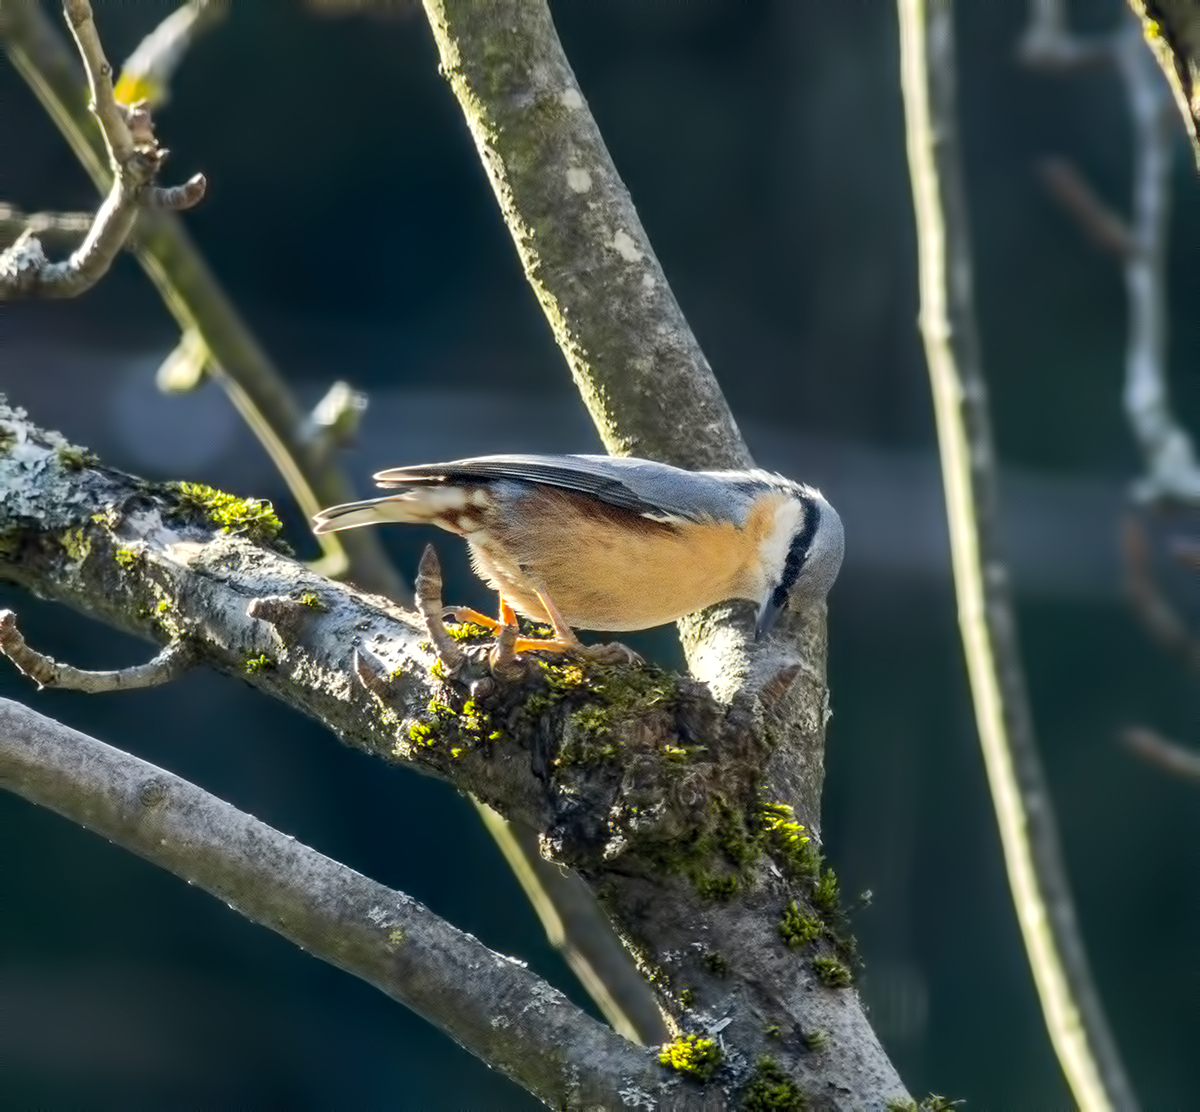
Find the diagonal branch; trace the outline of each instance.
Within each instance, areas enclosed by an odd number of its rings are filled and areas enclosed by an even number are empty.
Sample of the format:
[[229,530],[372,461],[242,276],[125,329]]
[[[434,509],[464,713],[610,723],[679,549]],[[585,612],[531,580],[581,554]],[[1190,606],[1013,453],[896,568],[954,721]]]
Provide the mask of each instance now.
[[900,0],[901,67],[909,162],[918,237],[921,325],[931,382],[942,465],[959,618],[979,734],[1016,912],[1050,1037],[1076,1101],[1086,1110],[1137,1108],[1093,981],[1077,921],[1054,821],[1052,803],[1039,758],[999,531],[997,464],[974,310],[968,223],[960,160],[952,5],[941,0]]
[[[322,722],[348,744],[446,780],[538,834],[547,853],[604,893],[607,907],[653,983],[672,1027],[714,1044],[718,1032],[729,1052],[711,1066],[710,1099],[724,1102],[755,1081],[758,1060],[769,1055],[791,1086],[825,1095],[831,1109],[874,1107],[904,1095],[904,1088],[872,1031],[853,987],[854,948],[839,911],[837,883],[770,771],[779,760],[790,767],[788,747],[742,704],[721,705],[701,683],[644,665],[624,666],[524,657],[518,679],[491,673],[485,646],[464,643],[454,677],[435,659],[420,616],[322,577],[270,548],[279,524],[262,506],[189,486],[158,486],[88,463],[18,412],[0,405],[0,577],[153,640],[166,640],[172,627],[187,630],[199,661],[242,679]],[[801,1033],[816,1028],[831,1034],[820,1056],[809,1054]]]
[[271,929],[317,957],[360,978],[430,1020],[467,1049],[555,1108],[622,1107],[633,1093],[644,1107],[695,1107],[699,1092],[655,1064],[652,1054],[608,1030],[519,963],[494,952],[403,893],[391,890],[302,844],[175,775],[8,700],[0,699],[0,787],[47,807],[211,893],[250,920]]

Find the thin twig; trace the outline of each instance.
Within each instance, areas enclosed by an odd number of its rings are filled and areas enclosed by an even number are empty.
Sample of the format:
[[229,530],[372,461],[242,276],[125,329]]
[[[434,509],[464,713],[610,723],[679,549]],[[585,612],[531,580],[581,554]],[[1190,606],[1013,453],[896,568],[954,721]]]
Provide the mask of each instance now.
[[1122,550],[1126,574],[1126,589],[1132,608],[1147,631],[1165,651],[1179,658],[1195,671],[1200,672],[1200,643],[1192,634],[1159,588],[1154,575],[1144,529],[1134,515],[1128,514],[1124,520],[1121,532]]
[[171,682],[192,667],[193,658],[189,647],[182,641],[171,642],[151,660],[143,664],[116,670],[93,671],[80,669],[61,663],[29,646],[17,627],[15,612],[3,609],[0,613],[0,652],[41,688],[54,687],[94,694],[153,687]]
[[13,205],[0,203],[0,246],[9,246],[26,232],[44,241],[55,240],[78,241],[91,229],[95,216],[90,213],[58,213],[48,212],[26,213]]
[[1125,730],[1121,737],[1126,746],[1141,757],[1180,778],[1200,782],[1200,754],[1189,750],[1147,728],[1134,727]]
[[62,263],[50,263],[34,233],[28,228],[0,258],[0,300],[18,298],[73,298],[91,288],[106,273],[131,234],[141,207],[147,205],[180,209],[191,207],[204,196],[205,179],[198,174],[183,186],[164,191],[154,183],[167,152],[157,144],[147,109],[128,110],[114,99],[111,74],[87,0],[65,0],[65,12],[83,62],[94,113],[107,154],[109,189],[82,244]]
[[[330,458],[319,459],[301,437],[304,416],[291,391],[231,303],[175,216],[162,209],[141,211],[135,245],[136,255],[185,334],[192,331],[201,337],[208,353],[208,366],[281,473],[306,518],[327,505],[354,500],[357,494],[342,469]],[[103,146],[88,114],[86,86],[61,35],[38,5],[19,0],[0,0],[0,40],[13,64],[34,91],[98,187],[107,191],[111,177]],[[319,537],[323,553],[320,570],[332,576],[348,575],[363,588],[406,602],[412,596],[391,563],[375,530],[362,529]]]
[[[1200,501],[1200,474],[1192,439],[1171,411],[1167,372],[1166,268],[1172,142],[1175,128],[1167,86],[1144,39],[1137,19],[1127,14],[1118,29],[1102,38],[1107,47],[1102,59],[1120,73],[1130,108],[1133,137],[1133,188],[1131,221],[1125,222],[1100,201],[1079,175],[1064,164],[1056,164],[1048,184],[1094,240],[1121,259],[1126,284],[1129,316],[1126,346],[1126,376],[1123,399],[1128,420],[1145,462],[1146,472],[1134,486],[1134,496],[1143,501]],[[1082,50],[1094,40],[1071,33],[1060,0],[1033,0],[1022,52],[1024,62],[1039,69],[1060,70],[1054,58]]]
[[1135,249],[1135,243],[1127,221],[1103,202],[1075,167],[1067,159],[1055,157],[1041,160],[1036,169],[1041,182],[1065,211],[1075,219],[1084,233],[1096,247],[1112,255],[1123,263],[1128,261]]
[[0,700],[0,786],[53,810],[217,896],[247,918],[293,941],[307,952],[358,977],[427,1018],[476,1055],[554,1107],[622,1107],[622,1087],[639,1096],[643,1107],[693,1107],[699,1092],[654,1064],[653,1057],[590,1017],[537,976],[445,922],[407,895],[380,885],[166,771],[7,700]]
[[1131,1109],[1137,1107],[1090,973],[1061,856],[1050,797],[1038,757],[1005,566],[1000,556],[995,454],[974,313],[967,216],[959,153],[952,7],[948,3],[900,0],[901,66],[909,161],[918,234],[922,330],[935,406],[959,615],[978,729],[1018,919],[1050,1037],[1076,1101],[1084,1110]]

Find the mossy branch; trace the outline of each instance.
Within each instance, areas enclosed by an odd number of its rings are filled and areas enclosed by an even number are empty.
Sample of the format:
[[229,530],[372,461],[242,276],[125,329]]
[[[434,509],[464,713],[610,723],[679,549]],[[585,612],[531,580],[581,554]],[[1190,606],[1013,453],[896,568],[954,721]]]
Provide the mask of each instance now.
[[[708,1039],[714,1027],[732,1050],[707,1084],[718,1106],[747,1081],[749,1064],[768,1052],[798,1085],[838,1095],[831,1108],[874,1106],[905,1091],[869,1026],[849,978],[851,949],[838,919],[836,886],[786,803],[763,804],[774,741],[741,705],[723,706],[695,681],[649,667],[527,657],[519,678],[491,675],[487,645],[458,641],[463,658],[455,678],[436,666],[419,616],[321,577],[273,548],[262,505],[149,484],[101,466],[11,409],[0,406],[0,577],[156,641],[184,639],[199,662],[234,675],[323,722],[347,743],[451,782],[540,834],[543,847],[560,864],[573,866],[605,902],[676,1028]],[[793,948],[780,937],[779,920],[792,902],[822,923],[822,933]],[[830,1032],[830,1044],[817,1061],[792,1034],[816,1028]],[[784,1036],[765,1034],[765,1016]]]

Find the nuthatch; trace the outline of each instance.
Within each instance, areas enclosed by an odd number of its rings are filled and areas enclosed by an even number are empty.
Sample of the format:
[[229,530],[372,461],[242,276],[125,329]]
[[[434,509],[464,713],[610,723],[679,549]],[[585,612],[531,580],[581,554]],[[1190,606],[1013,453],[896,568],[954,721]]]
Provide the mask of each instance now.
[[513,610],[554,627],[553,640],[519,640],[515,650],[573,651],[580,647],[571,627],[611,631],[651,628],[726,599],[747,599],[759,605],[755,637],[763,636],[792,599],[823,600],[837,575],[844,552],[843,526],[837,513],[817,490],[764,471],[689,471],[641,459],[586,455],[493,455],[444,463],[391,468],[373,476],[382,488],[398,488],[398,494],[323,509],[313,521],[316,534],[383,522],[428,523],[466,538],[475,570],[501,595],[499,623],[466,608],[451,611],[458,620],[472,620],[493,629],[516,623]]

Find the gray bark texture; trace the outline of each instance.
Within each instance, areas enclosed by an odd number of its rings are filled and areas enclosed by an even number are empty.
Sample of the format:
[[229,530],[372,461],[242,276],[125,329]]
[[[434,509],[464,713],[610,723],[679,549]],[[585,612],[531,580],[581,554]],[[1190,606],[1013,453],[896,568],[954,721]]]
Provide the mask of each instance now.
[[1130,7],[1140,19],[1146,40],[1151,47],[1170,85],[1187,132],[1198,167],[1200,167],[1200,140],[1198,136],[1200,121],[1200,4],[1195,0],[1129,0]]
[[[767,1055],[818,1108],[871,1108],[904,1096],[904,1088],[870,1028],[848,976],[856,963],[837,905],[836,880],[804,837],[779,785],[796,762],[795,751],[776,738],[758,700],[718,703],[703,684],[646,667],[528,658],[523,672],[503,679],[490,674],[484,653],[468,645],[465,666],[452,675],[432,655],[421,618],[389,601],[325,579],[272,548],[273,525],[257,505],[229,506],[189,487],[152,485],[107,468],[7,407],[0,407],[0,577],[155,641],[185,641],[199,662],[238,676],[323,722],[345,742],[451,782],[541,833],[550,857],[577,869],[600,895],[678,1029],[724,1042],[719,1065],[706,1085],[680,1088],[680,1106],[732,1107],[763,1077]],[[805,616],[814,645],[823,650],[823,614]],[[810,723],[819,737],[824,721],[824,684]],[[606,1107],[627,1106],[615,1078]],[[568,1095],[542,1097],[576,1107]]]

